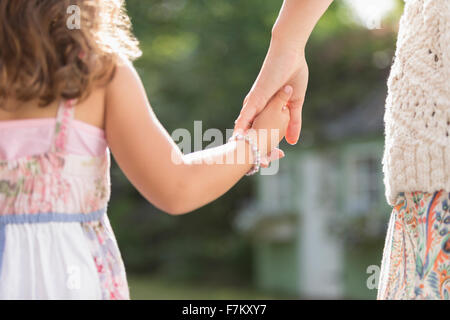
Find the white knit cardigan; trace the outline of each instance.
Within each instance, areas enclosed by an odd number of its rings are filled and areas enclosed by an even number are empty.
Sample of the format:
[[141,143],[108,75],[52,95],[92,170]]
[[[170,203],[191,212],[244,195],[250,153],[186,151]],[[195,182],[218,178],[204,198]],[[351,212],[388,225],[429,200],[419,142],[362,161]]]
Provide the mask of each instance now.
[[383,160],[384,179],[388,203],[394,205],[399,192],[433,192],[443,189],[450,192],[450,25],[450,0],[406,0],[405,10],[400,22],[395,58],[388,81],[388,94],[385,113],[385,150]]

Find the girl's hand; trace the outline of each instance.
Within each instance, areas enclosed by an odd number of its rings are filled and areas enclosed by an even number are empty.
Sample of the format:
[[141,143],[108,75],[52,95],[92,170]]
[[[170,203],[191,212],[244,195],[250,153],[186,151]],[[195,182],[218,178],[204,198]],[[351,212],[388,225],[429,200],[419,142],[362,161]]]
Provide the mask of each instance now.
[[290,99],[294,89],[290,86],[285,86],[273,97],[262,112],[254,120],[251,130],[247,133],[254,136],[255,141],[258,141],[258,145],[262,158],[270,156],[272,152],[283,138],[287,129],[290,118],[289,111],[286,106]]

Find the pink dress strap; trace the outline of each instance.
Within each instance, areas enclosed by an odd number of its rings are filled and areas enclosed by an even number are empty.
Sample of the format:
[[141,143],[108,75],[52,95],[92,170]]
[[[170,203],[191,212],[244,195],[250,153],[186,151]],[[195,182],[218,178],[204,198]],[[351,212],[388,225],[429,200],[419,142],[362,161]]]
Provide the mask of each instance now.
[[70,100],[61,100],[58,109],[56,121],[55,125],[54,136],[52,144],[50,151],[63,154],[66,152],[66,148],[68,139],[68,131],[74,118],[75,106],[76,102],[75,98]]

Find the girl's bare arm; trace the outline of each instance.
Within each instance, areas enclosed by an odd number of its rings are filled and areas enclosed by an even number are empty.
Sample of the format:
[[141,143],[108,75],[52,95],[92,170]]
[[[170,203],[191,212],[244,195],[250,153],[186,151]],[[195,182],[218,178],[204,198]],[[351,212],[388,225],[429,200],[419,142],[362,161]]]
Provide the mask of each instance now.
[[[227,143],[221,146],[187,155],[183,155],[168,133],[159,122],[149,104],[144,88],[138,75],[131,63],[117,66],[117,71],[113,80],[106,89],[106,112],[105,127],[108,144],[117,162],[127,177],[146,199],[161,209],[171,214],[181,214],[191,211],[208,203],[219,197],[231,188],[251,168],[253,160],[249,145],[243,141]],[[277,129],[284,134],[289,118],[289,112],[281,109],[289,99],[292,90],[282,91],[272,100],[269,107],[255,122],[256,128]],[[226,164],[228,159],[232,158],[236,159],[239,147],[240,152],[244,152],[246,161],[240,163]],[[259,145],[263,154],[276,146],[266,142]]]

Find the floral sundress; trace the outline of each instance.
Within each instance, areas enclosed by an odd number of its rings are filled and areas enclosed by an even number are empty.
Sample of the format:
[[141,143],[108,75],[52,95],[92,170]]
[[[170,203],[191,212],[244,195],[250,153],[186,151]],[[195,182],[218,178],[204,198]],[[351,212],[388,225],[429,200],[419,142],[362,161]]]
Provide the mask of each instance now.
[[17,159],[0,161],[0,299],[129,299],[129,294],[124,265],[106,213],[107,206],[110,195],[110,156],[107,147],[103,156],[97,157],[76,155],[67,153],[66,148],[68,132],[74,117],[74,100],[61,101],[58,111],[51,149],[42,154],[22,157]]
[[450,294],[450,192],[440,191],[432,193],[414,192],[400,194],[391,215],[383,255],[378,299],[439,299],[450,300]]

